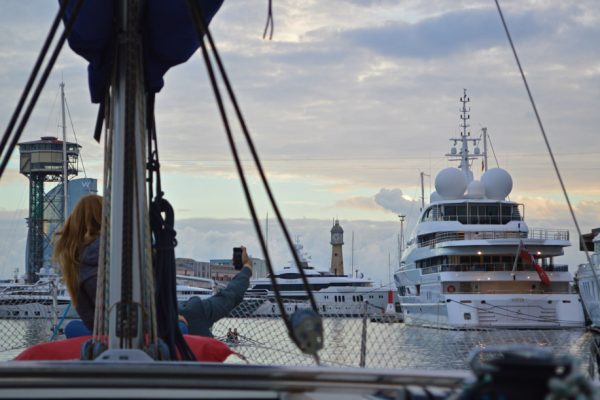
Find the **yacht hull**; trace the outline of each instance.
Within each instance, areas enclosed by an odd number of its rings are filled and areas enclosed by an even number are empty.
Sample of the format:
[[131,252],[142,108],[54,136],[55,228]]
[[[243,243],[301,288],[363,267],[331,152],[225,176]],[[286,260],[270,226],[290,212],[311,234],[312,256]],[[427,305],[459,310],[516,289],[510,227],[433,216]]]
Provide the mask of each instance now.
[[449,329],[509,328],[514,329],[539,329],[580,328],[584,326],[585,319],[578,295],[574,294],[462,294],[458,295],[443,295],[438,302],[427,301],[418,297],[401,297],[401,305],[404,315],[404,323]]
[[0,301],[0,319],[46,319],[51,318],[55,315],[62,315],[69,303],[69,301],[60,301],[54,306],[52,299],[43,300],[35,299],[12,299],[7,301]]
[[[335,291],[331,290],[313,293],[318,309],[320,315],[328,317],[353,317],[374,316],[383,315],[386,309],[389,289],[374,288],[367,288],[370,290],[361,290]],[[239,310],[247,310],[251,308],[252,312],[248,312],[243,316],[254,317],[272,317],[280,315],[279,309],[273,294],[269,292],[265,297],[265,301],[256,307],[256,299],[252,298],[246,298],[243,303],[239,306]],[[306,298],[306,293],[302,292],[295,293],[289,292],[283,296],[283,301],[286,312],[290,314],[299,309],[303,309],[310,308],[310,304]]]
[[[591,328],[595,330],[600,330],[600,292],[595,279],[593,272],[587,264],[585,264],[580,266],[577,272],[577,278],[576,280],[578,288]],[[600,276],[600,271],[595,266],[596,274]]]

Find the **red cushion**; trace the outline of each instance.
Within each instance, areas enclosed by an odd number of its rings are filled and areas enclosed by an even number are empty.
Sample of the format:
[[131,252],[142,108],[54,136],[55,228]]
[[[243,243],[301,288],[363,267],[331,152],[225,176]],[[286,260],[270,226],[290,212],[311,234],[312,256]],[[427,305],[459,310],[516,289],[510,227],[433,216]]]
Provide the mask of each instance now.
[[87,340],[91,339],[91,336],[81,336],[74,338],[37,344],[28,348],[18,355],[14,360],[79,360],[80,358],[81,345]]
[[188,345],[196,357],[197,361],[218,362],[222,362],[230,355],[234,353],[226,344],[216,339],[202,336],[190,335],[183,335]]
[[[79,360],[81,345],[87,340],[91,339],[91,336],[83,336],[74,338],[38,344],[30,347],[18,355],[14,360]],[[230,355],[234,352],[224,343],[215,339],[201,336],[184,335],[187,343],[196,357],[197,361],[222,362]]]

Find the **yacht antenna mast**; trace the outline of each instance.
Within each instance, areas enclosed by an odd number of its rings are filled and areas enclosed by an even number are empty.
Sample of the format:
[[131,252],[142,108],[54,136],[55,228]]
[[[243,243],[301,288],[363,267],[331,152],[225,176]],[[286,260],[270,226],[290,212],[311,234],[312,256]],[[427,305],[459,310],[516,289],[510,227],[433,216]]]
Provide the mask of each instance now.
[[[470,138],[471,132],[467,129],[471,126],[468,122],[470,119],[470,107],[467,106],[471,99],[467,96],[467,90],[463,88],[463,95],[459,100],[462,104],[461,108],[459,109],[461,122],[459,126],[461,129],[460,137],[451,138],[450,140],[453,142],[455,147],[452,148],[450,153],[445,155],[452,161],[460,161],[459,168],[463,172],[467,184],[473,181],[473,174],[470,168],[470,164],[471,160],[485,156],[480,153],[478,145],[480,138]],[[469,141],[475,146],[472,155],[469,151]],[[456,147],[460,142],[460,150]]]
[[354,271],[354,231],[352,231],[352,238],[351,255],[351,271]]
[[483,149],[484,165],[484,172],[488,170],[488,158],[487,139],[487,127],[482,127],[483,145],[484,151]]
[[467,95],[467,90],[463,88],[463,95],[460,99],[462,106],[460,110],[461,113],[460,117],[461,121],[460,127],[462,128],[461,137],[461,161],[460,168],[463,172],[463,173],[467,174],[469,170],[468,146],[468,142],[467,138],[471,135],[468,129],[470,126],[467,122],[470,118],[469,112],[471,108],[466,105],[470,102],[470,98]]

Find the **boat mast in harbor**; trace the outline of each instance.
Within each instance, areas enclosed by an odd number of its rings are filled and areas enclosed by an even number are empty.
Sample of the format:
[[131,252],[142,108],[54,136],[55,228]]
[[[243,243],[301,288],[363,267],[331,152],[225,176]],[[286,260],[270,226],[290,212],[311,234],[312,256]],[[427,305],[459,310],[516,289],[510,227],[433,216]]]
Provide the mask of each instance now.
[[61,225],[63,225],[68,215],[68,168],[67,151],[66,132],[66,128],[65,105],[64,82],[61,82],[60,86],[61,94],[61,117],[62,121],[63,151],[63,173],[62,177],[63,193],[63,205]]

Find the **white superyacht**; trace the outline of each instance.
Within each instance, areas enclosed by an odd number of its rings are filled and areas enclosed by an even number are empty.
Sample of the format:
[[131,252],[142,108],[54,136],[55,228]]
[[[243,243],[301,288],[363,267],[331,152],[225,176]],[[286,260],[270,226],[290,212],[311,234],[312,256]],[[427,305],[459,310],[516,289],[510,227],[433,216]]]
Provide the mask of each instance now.
[[[524,220],[525,206],[507,199],[512,187],[512,177],[502,168],[487,168],[479,180],[475,180],[471,169],[472,161],[484,156],[477,146],[480,140],[470,137],[466,89],[462,101],[460,137],[449,139],[455,144],[447,156],[452,161],[459,161],[459,168],[447,168],[439,172],[435,180],[436,192],[432,192],[430,204],[424,207],[402,258],[400,269],[394,274],[405,322],[449,329],[506,328],[537,329],[580,327],[584,325],[584,316],[579,297],[572,288],[572,277],[566,265],[555,264],[555,258],[564,254],[563,249],[570,245],[568,230],[530,229]],[[474,150],[470,153],[469,144],[473,144]]]
[[[297,241],[296,248],[301,261],[301,265],[307,278],[321,315],[326,316],[342,316],[355,317],[367,315],[372,316],[383,315],[388,307],[390,287],[375,284],[371,279],[344,275],[342,265],[341,270],[334,268],[328,271],[318,270],[310,265],[308,257],[301,244]],[[289,264],[276,272],[275,277],[278,283],[287,313],[298,309],[310,307],[306,291],[303,286],[300,274],[295,264],[291,260]],[[243,310],[253,301],[255,305],[252,316],[278,316],[279,312],[275,299],[270,278],[251,280],[251,285],[246,294],[245,302],[239,310]],[[341,244],[343,232],[337,220],[331,230],[333,250],[332,258],[336,259],[339,251],[341,257]],[[257,302],[259,298],[267,299],[258,306]],[[392,295],[392,303],[395,296]]]

